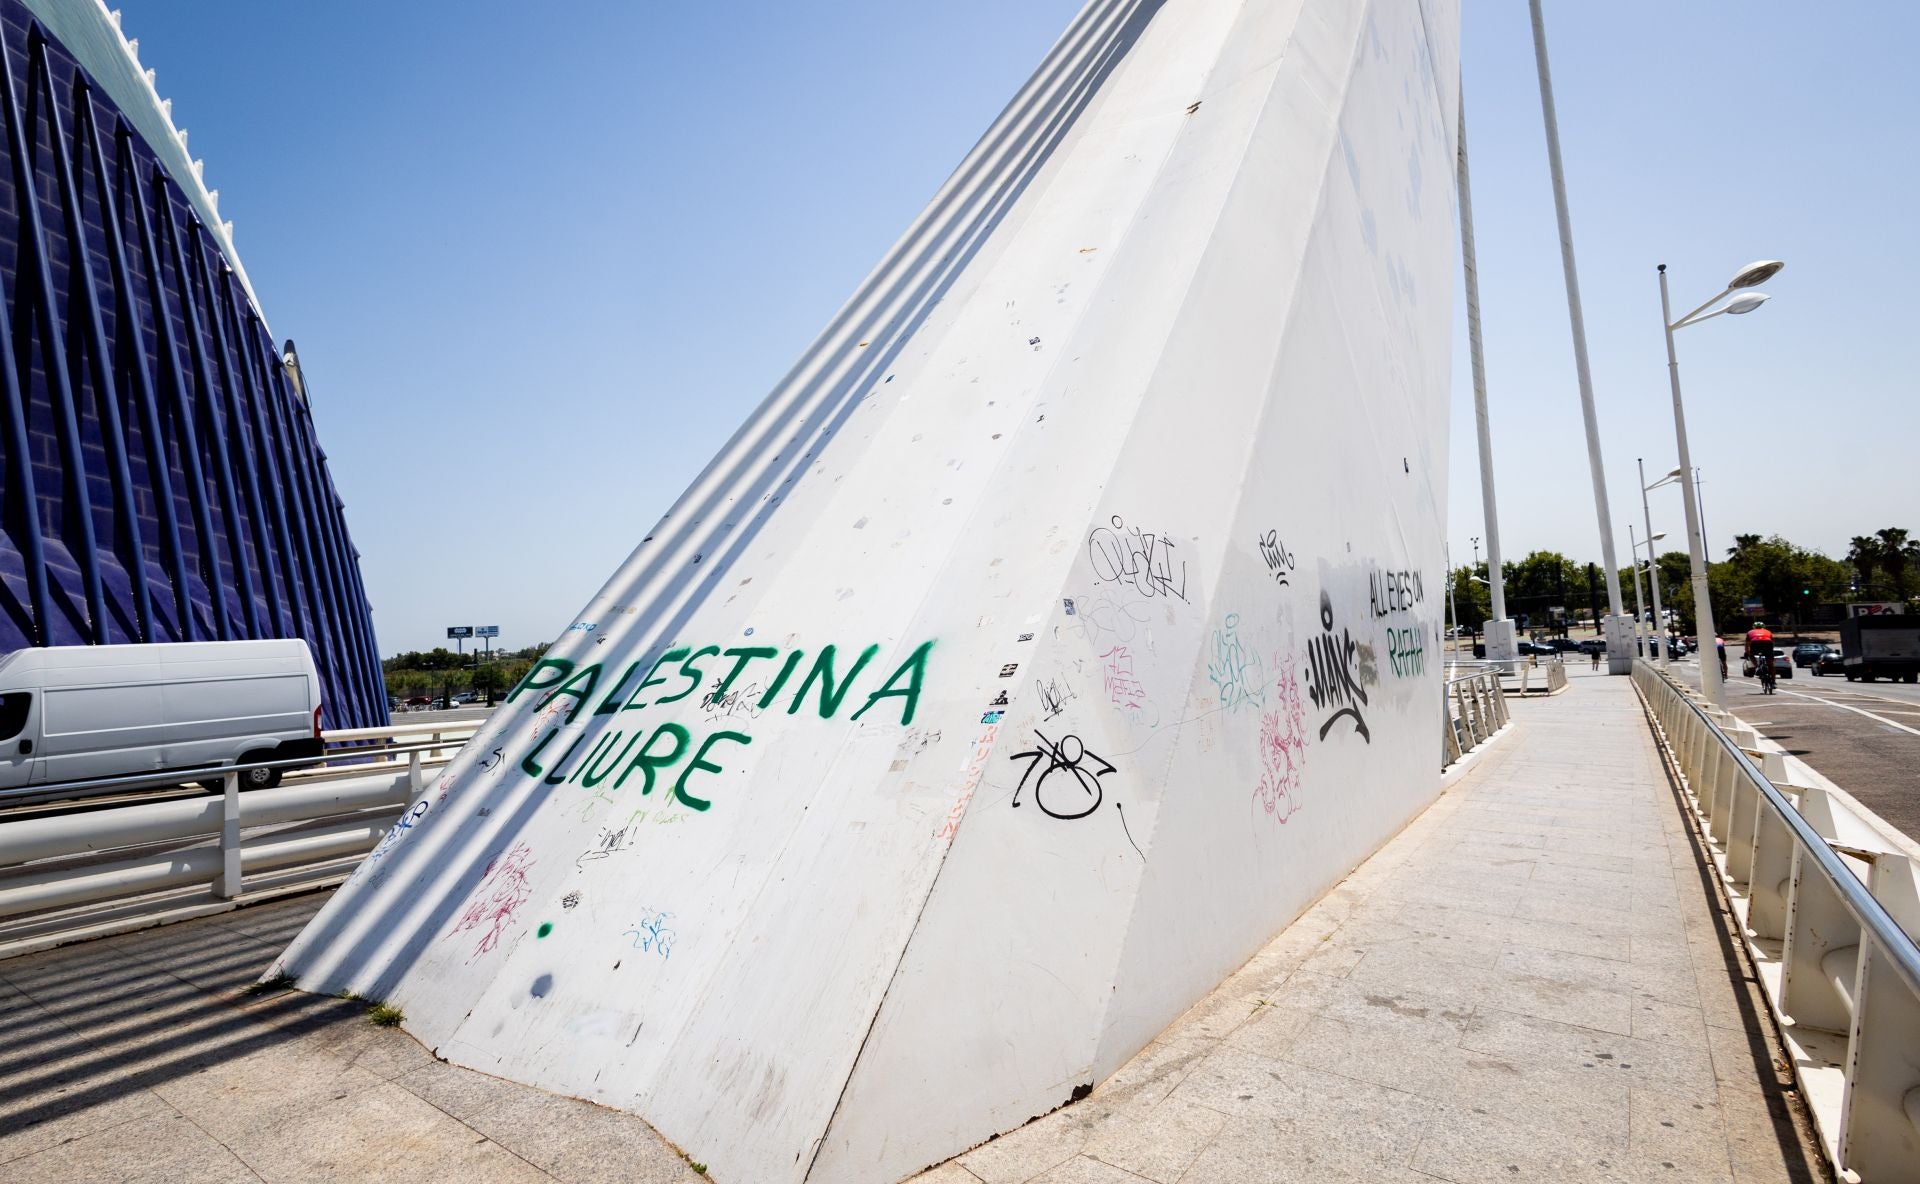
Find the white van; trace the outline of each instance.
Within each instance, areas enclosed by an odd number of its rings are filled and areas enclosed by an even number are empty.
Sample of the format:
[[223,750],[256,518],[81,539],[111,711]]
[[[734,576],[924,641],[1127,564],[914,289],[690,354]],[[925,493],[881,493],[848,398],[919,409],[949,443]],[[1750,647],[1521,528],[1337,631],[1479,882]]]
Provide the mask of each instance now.
[[[262,760],[318,758],[323,754],[321,685],[305,640],[275,640],[28,648],[0,657],[0,789]],[[265,788],[279,783],[281,770],[252,770],[242,776],[243,788]]]

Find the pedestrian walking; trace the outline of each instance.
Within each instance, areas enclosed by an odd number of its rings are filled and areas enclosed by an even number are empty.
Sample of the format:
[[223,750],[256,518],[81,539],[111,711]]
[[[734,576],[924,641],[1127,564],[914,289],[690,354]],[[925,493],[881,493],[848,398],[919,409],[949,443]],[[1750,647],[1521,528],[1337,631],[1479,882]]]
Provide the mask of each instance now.
[[1591,667],[1594,671],[1598,671],[1600,667],[1600,651],[1596,648],[1589,651],[1591,659]]

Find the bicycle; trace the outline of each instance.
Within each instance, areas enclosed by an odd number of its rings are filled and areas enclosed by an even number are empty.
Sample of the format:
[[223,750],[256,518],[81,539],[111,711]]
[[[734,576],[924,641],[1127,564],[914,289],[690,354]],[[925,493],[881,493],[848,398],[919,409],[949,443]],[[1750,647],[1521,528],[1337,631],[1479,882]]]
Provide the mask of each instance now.
[[1777,677],[1771,654],[1761,654],[1756,661],[1756,669],[1763,694],[1770,695],[1775,693]]

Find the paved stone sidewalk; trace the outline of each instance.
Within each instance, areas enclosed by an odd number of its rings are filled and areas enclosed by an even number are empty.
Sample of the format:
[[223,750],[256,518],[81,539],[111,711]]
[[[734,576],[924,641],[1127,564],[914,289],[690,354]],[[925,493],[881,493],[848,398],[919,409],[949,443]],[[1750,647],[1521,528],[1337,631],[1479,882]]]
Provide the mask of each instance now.
[[1629,679],[1573,673],[1566,694],[1512,704],[1516,727],[1487,750],[1434,806],[1092,1096],[920,1176],[916,1184],[1224,1184],[1291,1181],[1740,1181],[1819,1180],[1827,1175],[1791,1113],[1760,1021],[1766,1004],[1735,958]]
[[[1232,1183],[1237,1181],[1812,1180],[1756,1017],[1765,1012],[1733,958],[1628,680],[1577,676],[1567,694],[1514,705],[1516,724],[1423,816],[1093,1095],[919,1177],[920,1184]],[[355,1004],[292,992],[242,993],[322,902],[312,896],[0,963],[0,1178],[9,1181],[698,1181],[701,1177],[641,1120],[439,1063],[403,1032],[372,1027]]]
[[439,1182],[602,1181],[691,1184],[703,1179],[642,1120],[438,1062],[409,1035],[370,1023],[361,1004],[289,991],[250,996],[244,991],[324,902],[318,894],[0,963],[0,1181],[13,1184],[149,1181],[155,1184],[215,1184],[228,1181],[432,1181]]

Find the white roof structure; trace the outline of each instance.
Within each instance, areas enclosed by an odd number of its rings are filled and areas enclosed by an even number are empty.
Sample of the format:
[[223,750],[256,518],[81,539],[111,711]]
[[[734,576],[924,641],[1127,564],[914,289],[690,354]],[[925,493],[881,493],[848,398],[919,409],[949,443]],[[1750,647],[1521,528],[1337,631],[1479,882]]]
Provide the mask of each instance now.
[[259,303],[233,244],[233,225],[220,219],[217,192],[206,187],[203,162],[192,157],[187,148],[188,132],[174,125],[171,101],[159,97],[155,71],[140,65],[137,40],[127,39],[121,27],[121,12],[109,8],[104,0],[23,0],[27,8],[83,67],[157,155],[219,247],[258,311]]
[[[1438,793],[1458,16],[1453,0],[1091,0],[996,123],[814,345],[581,613],[560,643],[278,962],[305,990],[352,990],[402,1009],[407,1028],[448,1060],[640,1114],[723,1182],[893,1182],[1052,1109],[1111,1074]],[[560,455],[527,458],[527,497],[617,527],[626,512],[620,473],[579,473]],[[590,428],[630,434],[637,456],[670,445],[672,424],[638,418]],[[538,579],[538,541],[518,559]]]

